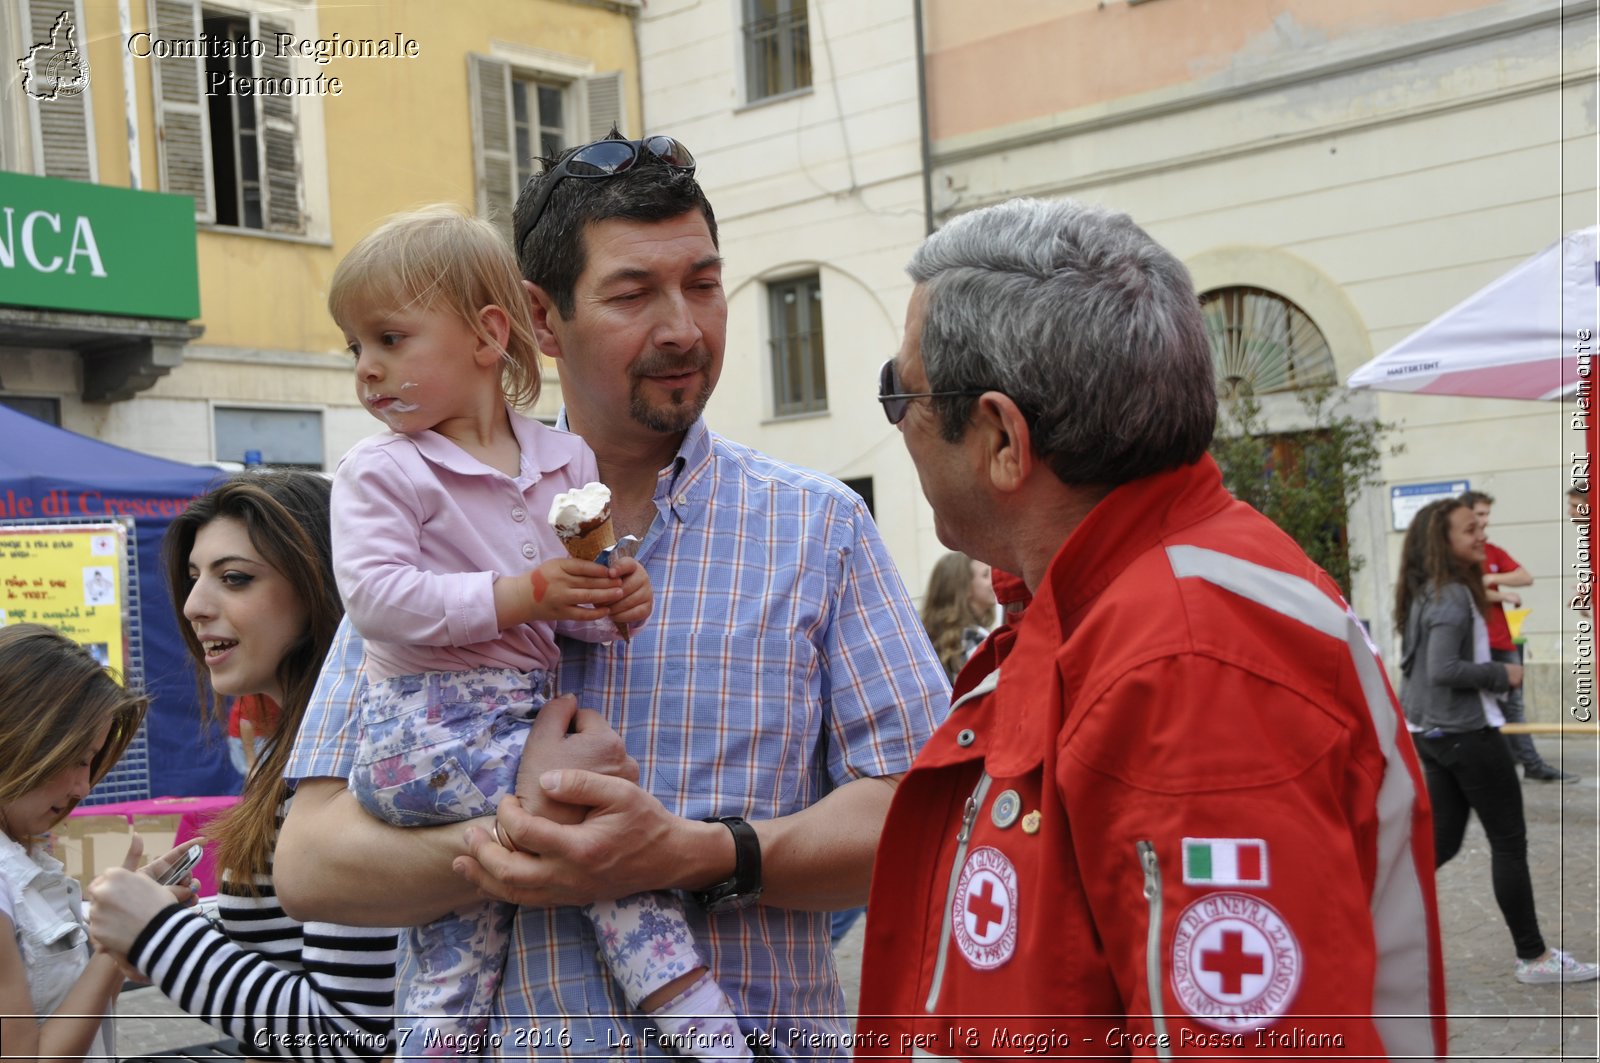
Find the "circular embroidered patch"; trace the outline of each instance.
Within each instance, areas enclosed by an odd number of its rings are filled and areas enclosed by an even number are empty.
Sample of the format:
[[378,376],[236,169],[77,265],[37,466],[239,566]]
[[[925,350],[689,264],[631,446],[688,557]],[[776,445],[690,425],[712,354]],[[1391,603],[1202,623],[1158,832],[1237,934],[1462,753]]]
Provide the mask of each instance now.
[[1015,951],[1017,940],[1017,875],[1014,867],[1004,853],[991,847],[979,847],[969,854],[959,875],[952,911],[955,943],[962,955],[973,967],[983,970],[995,968],[1007,962]]
[[1284,1014],[1300,986],[1303,956],[1295,936],[1278,912],[1260,898],[1236,892],[1219,892],[1203,896],[1184,909],[1175,926],[1172,950],[1172,986],[1183,1008],[1198,1021],[1221,1031],[1258,1030],[1271,1024]]

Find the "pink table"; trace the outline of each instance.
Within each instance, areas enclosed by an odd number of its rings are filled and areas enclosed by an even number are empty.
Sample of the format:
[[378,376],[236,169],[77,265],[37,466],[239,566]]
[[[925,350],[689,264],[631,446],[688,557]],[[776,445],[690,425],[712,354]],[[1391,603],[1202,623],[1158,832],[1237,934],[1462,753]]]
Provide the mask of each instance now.
[[[131,823],[135,815],[179,815],[179,821],[174,844],[179,844],[204,834],[205,825],[212,818],[238,803],[239,797],[232,795],[223,796],[164,797],[89,806],[79,806],[72,811],[71,816],[100,815],[122,815]],[[216,875],[213,850],[210,846],[193,872],[197,894],[202,897],[216,894]],[[147,853],[146,857],[154,857],[160,853]]]

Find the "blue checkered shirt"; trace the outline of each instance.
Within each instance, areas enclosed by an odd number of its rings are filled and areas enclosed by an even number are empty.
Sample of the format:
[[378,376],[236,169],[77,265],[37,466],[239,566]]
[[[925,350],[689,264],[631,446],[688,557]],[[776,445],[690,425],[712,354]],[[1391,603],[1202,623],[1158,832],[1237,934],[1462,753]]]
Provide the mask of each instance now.
[[[691,818],[735,815],[759,821],[796,813],[850,780],[905,772],[949,705],[948,685],[902,583],[861,499],[834,480],[782,463],[720,437],[699,421],[689,431],[676,459],[657,476],[656,518],[637,553],[655,587],[655,612],[628,642],[603,646],[566,641],[558,688],[605,715],[641,766],[641,783],[674,813]],[[663,1058],[648,1021],[630,1010],[601,962],[592,926],[579,907],[520,911],[494,1030],[502,1035],[499,1054]],[[709,918],[691,902],[686,906],[695,937],[747,1028],[774,1033],[781,1057],[847,1058],[849,1020],[829,945],[829,914],[762,906]],[[360,642],[343,629],[312,701],[287,773],[292,778],[348,776],[354,744],[353,705],[359,693]]]

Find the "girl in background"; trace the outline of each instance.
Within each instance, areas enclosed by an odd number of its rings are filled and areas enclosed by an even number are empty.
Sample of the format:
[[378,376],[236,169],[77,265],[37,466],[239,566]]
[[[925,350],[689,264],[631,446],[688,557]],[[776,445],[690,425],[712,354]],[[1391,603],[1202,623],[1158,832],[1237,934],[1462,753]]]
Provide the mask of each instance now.
[[995,622],[996,599],[992,585],[990,567],[959,552],[950,552],[937,562],[931,575],[922,608],[922,621],[931,642],[952,683],[966,661],[988,635]]
[[1401,638],[1401,703],[1425,774],[1433,810],[1436,866],[1442,866],[1459,852],[1470,812],[1476,812],[1490,844],[1493,894],[1511,933],[1517,957],[1515,978],[1529,984],[1580,982],[1600,979],[1600,967],[1579,961],[1558,949],[1547,948],[1539,927],[1527,859],[1527,842],[1521,790],[1513,758],[1498,728],[1505,722],[1495,695],[1522,683],[1522,665],[1491,661],[1484,611],[1487,605],[1481,573],[1486,535],[1471,507],[1458,498],[1429,503],[1414,517],[1403,542],[1393,619]]
[[[0,886],[0,1036],[5,1056],[62,1059],[115,1056],[113,1008],[125,976],[113,955],[92,948],[82,912],[79,885],[43,847],[44,836],[80,802],[122,755],[144,718],[148,699],[124,689],[82,646],[52,629],[31,623],[0,626]],[[170,902],[190,896],[187,888],[158,886],[149,876],[165,870],[172,853],[137,876]],[[124,867],[134,868],[142,853],[142,843],[135,834]]]

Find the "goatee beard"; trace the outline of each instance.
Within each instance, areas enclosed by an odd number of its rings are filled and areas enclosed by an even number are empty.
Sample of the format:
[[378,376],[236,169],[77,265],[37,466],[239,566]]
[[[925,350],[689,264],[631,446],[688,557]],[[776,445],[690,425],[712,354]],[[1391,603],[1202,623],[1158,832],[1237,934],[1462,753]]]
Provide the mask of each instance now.
[[630,417],[641,425],[653,431],[664,433],[678,433],[686,431],[701,415],[709,396],[703,388],[693,401],[686,401],[687,389],[681,388],[672,391],[669,395],[669,406],[650,406],[637,388],[630,397],[629,411]]
[[689,388],[676,388],[669,392],[667,406],[651,406],[643,396],[643,381],[648,377],[676,372],[692,372],[707,373],[711,359],[704,351],[696,351],[687,356],[656,352],[634,366],[628,414],[637,423],[652,431],[664,433],[680,433],[685,431],[701,416],[710,396],[709,377],[692,399],[688,398]]

